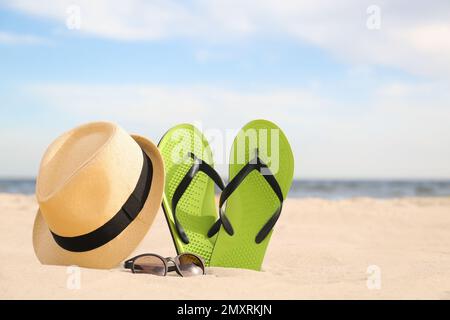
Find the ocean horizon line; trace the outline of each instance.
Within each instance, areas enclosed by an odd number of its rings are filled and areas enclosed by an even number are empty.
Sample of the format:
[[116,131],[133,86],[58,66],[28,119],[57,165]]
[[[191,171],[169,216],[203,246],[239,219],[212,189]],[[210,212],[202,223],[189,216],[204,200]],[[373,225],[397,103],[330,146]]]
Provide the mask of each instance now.
[[[383,198],[422,197],[433,197],[450,196],[450,179],[401,179],[397,178],[385,179],[336,179],[316,179],[294,179],[291,189],[288,196],[292,198],[312,198],[339,199],[362,197]],[[4,179],[0,178],[0,193],[11,193],[34,194],[35,189],[36,180],[32,178],[12,178]]]

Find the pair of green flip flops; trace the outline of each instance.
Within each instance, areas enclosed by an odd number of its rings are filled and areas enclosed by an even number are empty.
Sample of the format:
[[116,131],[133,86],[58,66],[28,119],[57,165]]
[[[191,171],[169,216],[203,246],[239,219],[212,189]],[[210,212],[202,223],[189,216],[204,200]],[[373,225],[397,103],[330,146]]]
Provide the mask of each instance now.
[[[255,120],[243,127],[235,138],[230,156],[229,169],[229,183],[225,186],[220,176],[213,168],[213,155],[209,143],[200,131],[190,124],[181,124],[169,130],[158,144],[162,154],[166,170],[166,183],[163,200],[163,209],[178,253],[191,252],[202,256],[207,266],[229,267],[260,270],[273,229],[280,215],[283,202],[292,184],[294,168],[294,157],[286,135],[274,124],[265,120]],[[222,190],[218,211],[215,202],[215,184]]]

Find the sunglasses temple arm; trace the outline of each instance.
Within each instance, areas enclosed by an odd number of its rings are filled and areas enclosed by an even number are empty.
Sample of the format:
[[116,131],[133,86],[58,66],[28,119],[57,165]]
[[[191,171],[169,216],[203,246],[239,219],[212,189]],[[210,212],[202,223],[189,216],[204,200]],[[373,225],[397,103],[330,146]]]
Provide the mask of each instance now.
[[129,260],[124,263],[124,268],[127,269],[132,269],[133,261],[134,260]]

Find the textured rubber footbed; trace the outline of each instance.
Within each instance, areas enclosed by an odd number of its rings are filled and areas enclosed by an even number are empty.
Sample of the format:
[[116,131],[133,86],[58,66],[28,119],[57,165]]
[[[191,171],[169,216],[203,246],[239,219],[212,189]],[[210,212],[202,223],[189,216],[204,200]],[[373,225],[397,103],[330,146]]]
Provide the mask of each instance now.
[[[227,202],[225,211],[234,229],[234,235],[230,236],[221,226],[211,260],[211,266],[242,268],[256,270],[260,270],[273,230],[259,245],[255,241],[255,237],[279,206],[279,201],[276,195],[264,178],[258,171],[252,171],[230,197]],[[229,175],[229,180],[233,179],[249,160],[253,159],[255,155],[255,148],[259,149],[260,157],[271,169],[282,190],[284,198],[286,198],[292,183],[294,170],[294,157],[288,141],[283,132],[274,124],[265,120],[257,120],[249,123],[239,132],[234,142],[230,156]],[[277,161],[268,161],[272,158],[279,159],[277,168]],[[257,144],[249,143],[256,140]],[[280,219],[284,218],[282,213]],[[243,135],[247,138],[242,139]]]
[[213,167],[213,156],[208,142],[201,132],[193,126],[188,124],[183,124],[173,128],[166,133],[158,145],[164,161],[166,173],[166,182],[163,199],[163,208],[176,249],[178,254],[188,252],[197,254],[204,258],[206,265],[208,266],[217,235],[208,239],[207,233],[218,217],[215,201],[215,184],[203,171],[197,174],[180,200],[177,207],[176,214],[190,241],[189,244],[185,244],[178,235],[174,223],[171,205],[173,195],[181,181],[193,164],[193,160],[186,155],[191,152]]

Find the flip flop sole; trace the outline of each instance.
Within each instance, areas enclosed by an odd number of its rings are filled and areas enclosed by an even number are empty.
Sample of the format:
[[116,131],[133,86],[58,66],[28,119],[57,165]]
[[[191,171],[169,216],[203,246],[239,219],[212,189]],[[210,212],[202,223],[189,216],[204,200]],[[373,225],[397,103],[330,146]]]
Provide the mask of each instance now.
[[[233,227],[234,233],[231,237],[222,226],[219,232],[211,259],[211,266],[242,268],[256,270],[260,270],[273,230],[269,234],[261,243],[257,244],[255,238],[257,234],[278,208],[280,203],[276,195],[262,175],[257,170],[249,174],[238,188],[233,193],[227,201],[225,212]],[[284,199],[286,198],[292,183],[294,170],[294,157],[287,138],[278,126],[266,120],[256,120],[247,124],[239,133],[234,141],[230,157],[229,174],[230,182],[242,168],[254,157],[256,148],[258,148],[261,158],[270,168],[282,190]]]
[[158,146],[164,161],[166,172],[166,183],[163,198],[162,207],[178,254],[188,252],[197,254],[204,258],[206,265],[209,265],[211,255],[217,236],[209,238],[207,233],[216,220],[218,215],[215,203],[215,195],[214,182],[205,174],[201,172],[196,175],[177,205],[176,216],[183,227],[189,239],[189,244],[184,243],[178,234],[175,225],[171,206],[174,193],[181,181],[192,165],[192,160],[187,159],[187,154],[191,152],[212,166],[213,162],[213,156],[208,142],[201,132],[190,124],[181,124],[169,130],[161,140]]

